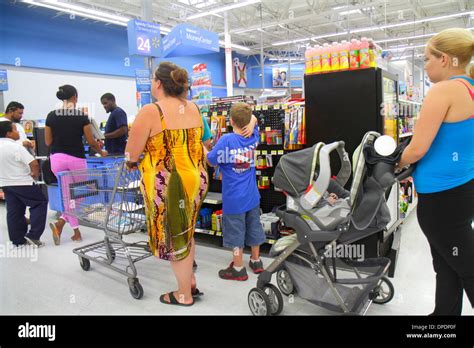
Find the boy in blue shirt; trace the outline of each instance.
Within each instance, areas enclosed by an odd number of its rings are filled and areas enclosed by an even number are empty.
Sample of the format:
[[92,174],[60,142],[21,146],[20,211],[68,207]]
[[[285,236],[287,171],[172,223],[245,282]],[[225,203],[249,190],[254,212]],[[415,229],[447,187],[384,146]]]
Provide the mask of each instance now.
[[[227,134],[221,137],[211,152],[207,154],[207,159],[210,164],[219,166],[222,173],[223,219],[223,245],[233,249],[233,261],[228,268],[219,271],[219,278],[243,281],[248,279],[247,271],[243,264],[243,249],[245,245],[250,246],[252,255],[249,264],[254,273],[259,273],[263,271],[263,264],[259,257],[260,245],[264,243],[266,239],[260,221],[260,196],[257,185],[254,158],[259,139],[259,131],[257,125],[257,119],[252,114],[252,107],[245,103],[236,103],[231,107],[230,115],[234,133]],[[247,138],[242,136],[249,127],[254,127],[253,134]]]

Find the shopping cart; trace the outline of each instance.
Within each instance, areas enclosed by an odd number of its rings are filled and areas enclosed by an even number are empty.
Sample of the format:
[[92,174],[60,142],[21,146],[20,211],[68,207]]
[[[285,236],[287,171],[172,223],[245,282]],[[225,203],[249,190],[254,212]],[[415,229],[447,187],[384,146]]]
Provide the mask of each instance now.
[[136,170],[129,171],[124,161],[111,166],[65,172],[58,174],[58,182],[61,192],[62,202],[64,210],[63,214],[76,217],[81,223],[104,231],[105,235],[103,240],[74,249],[73,253],[78,254],[81,267],[85,271],[90,270],[90,260],[98,263],[127,277],[130,293],[136,299],[140,299],[144,293],[143,289],[138,279],[135,263],[152,256],[146,239],[135,242],[125,242],[124,236],[133,233],[146,230],[146,223],[144,203],[140,190],[140,172]]

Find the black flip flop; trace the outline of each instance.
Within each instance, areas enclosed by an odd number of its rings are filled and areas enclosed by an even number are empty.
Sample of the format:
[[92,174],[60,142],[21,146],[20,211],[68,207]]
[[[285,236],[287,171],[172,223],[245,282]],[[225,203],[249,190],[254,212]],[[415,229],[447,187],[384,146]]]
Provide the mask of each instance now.
[[165,301],[165,296],[166,294],[160,296],[160,302],[169,305],[173,305],[189,307],[193,305],[194,305],[194,300],[193,298],[193,302],[189,304],[185,304],[178,302],[173,293],[173,292],[168,293],[168,294],[170,302]]
[[192,289],[191,293],[193,298],[197,298],[204,295],[205,294],[198,289],[199,288],[195,288],[193,289]]

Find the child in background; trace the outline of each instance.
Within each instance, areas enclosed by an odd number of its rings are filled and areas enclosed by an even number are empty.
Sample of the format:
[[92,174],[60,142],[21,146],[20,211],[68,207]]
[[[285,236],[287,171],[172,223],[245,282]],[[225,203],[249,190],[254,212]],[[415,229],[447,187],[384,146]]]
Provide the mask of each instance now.
[[[2,121],[0,125],[0,185],[5,194],[7,213],[7,226],[10,240],[14,246],[19,246],[29,244],[35,247],[41,247],[45,244],[39,240],[44,231],[47,215],[48,201],[43,194],[39,186],[34,182],[40,177],[39,164],[23,145],[16,142],[21,138],[15,124],[9,121]],[[30,209],[31,226],[29,232],[27,220],[24,215],[27,205]]]
[[[233,249],[233,260],[229,267],[219,271],[219,277],[225,279],[243,281],[248,279],[247,271],[243,264],[243,249],[246,244],[251,247],[251,258],[248,266],[256,273],[263,272],[263,264],[260,258],[260,245],[264,243],[266,239],[260,221],[260,196],[256,181],[256,172],[254,160],[254,154],[258,144],[259,134],[256,117],[252,115],[252,107],[245,103],[237,103],[232,106],[230,113],[231,122],[234,132],[221,137],[211,152],[207,153],[207,159],[210,164],[219,166],[222,173],[223,219],[223,245]],[[253,127],[253,133],[249,138],[244,137]]]

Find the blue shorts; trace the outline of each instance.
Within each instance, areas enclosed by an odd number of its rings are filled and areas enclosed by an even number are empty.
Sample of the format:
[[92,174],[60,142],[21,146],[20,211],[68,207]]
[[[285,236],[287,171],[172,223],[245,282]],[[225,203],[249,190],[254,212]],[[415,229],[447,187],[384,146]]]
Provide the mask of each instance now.
[[241,214],[223,214],[223,243],[224,247],[233,248],[244,248],[245,245],[250,246],[258,246],[264,243],[266,239],[260,220],[260,207],[259,205],[249,211]]

